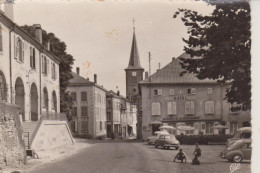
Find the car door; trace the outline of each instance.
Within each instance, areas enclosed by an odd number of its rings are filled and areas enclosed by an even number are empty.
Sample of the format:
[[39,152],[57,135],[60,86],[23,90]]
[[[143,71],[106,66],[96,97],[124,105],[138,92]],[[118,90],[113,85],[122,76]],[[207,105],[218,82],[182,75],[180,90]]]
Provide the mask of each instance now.
[[158,144],[156,145],[162,146],[163,144],[163,143],[165,136],[164,135],[160,135],[158,140]]
[[251,146],[251,142],[245,142],[241,149],[242,154],[243,152],[244,158],[243,159],[247,160],[251,160],[252,149]]

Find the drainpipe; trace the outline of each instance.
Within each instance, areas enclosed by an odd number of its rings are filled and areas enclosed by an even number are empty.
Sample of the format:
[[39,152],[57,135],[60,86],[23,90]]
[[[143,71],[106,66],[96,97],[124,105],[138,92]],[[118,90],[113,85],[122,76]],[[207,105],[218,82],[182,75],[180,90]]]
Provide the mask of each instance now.
[[11,42],[11,34],[14,30],[14,25],[11,30],[9,32],[9,60],[10,74],[10,101],[12,105],[13,103],[13,94],[12,79],[12,54],[11,45],[12,47]]

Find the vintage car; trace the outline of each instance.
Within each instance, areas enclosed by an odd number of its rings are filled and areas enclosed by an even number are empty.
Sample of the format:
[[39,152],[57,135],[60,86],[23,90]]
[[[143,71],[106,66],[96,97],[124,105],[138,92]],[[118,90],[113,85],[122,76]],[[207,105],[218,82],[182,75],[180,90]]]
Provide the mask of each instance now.
[[174,135],[170,134],[160,134],[159,138],[157,139],[156,139],[155,143],[155,147],[158,148],[160,146],[164,148],[165,150],[165,148],[170,149],[170,147],[174,147],[177,151],[180,145],[179,141],[176,139]]
[[252,132],[251,127],[243,127],[239,129],[234,133],[233,137],[227,140],[227,147],[228,147],[238,140],[242,139],[246,139],[250,140],[251,138],[251,134]]
[[154,144],[157,138],[158,139],[160,135],[161,134],[170,134],[166,131],[158,131],[154,132],[155,136],[148,137],[148,140],[147,141],[149,145]]
[[221,152],[219,156],[224,159],[226,159],[231,162],[234,162],[239,163],[243,161],[241,160],[251,160],[251,155],[252,151],[251,144],[252,140],[250,139],[239,139],[241,140],[237,140],[234,142],[228,147],[223,151]]

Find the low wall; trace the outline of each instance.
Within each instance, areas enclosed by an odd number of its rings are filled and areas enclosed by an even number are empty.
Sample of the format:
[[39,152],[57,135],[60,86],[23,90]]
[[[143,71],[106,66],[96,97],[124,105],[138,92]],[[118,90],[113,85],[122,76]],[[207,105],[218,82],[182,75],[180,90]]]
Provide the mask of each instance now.
[[22,128],[20,122],[18,111],[17,107],[6,103],[0,102],[0,168],[9,167],[19,167],[20,165],[24,165],[26,162],[26,153],[24,143],[22,139]]
[[66,121],[56,120],[43,120],[40,125],[38,130],[32,142],[31,147],[33,149],[36,151],[49,149],[53,149],[61,146],[70,144],[74,144],[74,141],[68,125]]

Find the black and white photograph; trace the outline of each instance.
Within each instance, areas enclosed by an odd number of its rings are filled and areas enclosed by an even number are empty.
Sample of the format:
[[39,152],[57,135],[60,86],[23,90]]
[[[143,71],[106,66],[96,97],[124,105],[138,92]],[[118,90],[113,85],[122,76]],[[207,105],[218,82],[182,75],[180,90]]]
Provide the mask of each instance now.
[[257,18],[260,14],[260,0],[115,0],[0,0],[0,173],[141,173],[257,173],[260,139],[260,120],[257,109],[259,81],[258,77],[259,71],[257,56],[260,35],[258,33],[260,29]]

